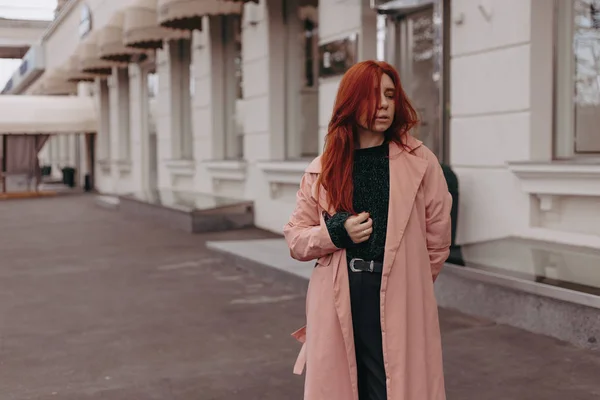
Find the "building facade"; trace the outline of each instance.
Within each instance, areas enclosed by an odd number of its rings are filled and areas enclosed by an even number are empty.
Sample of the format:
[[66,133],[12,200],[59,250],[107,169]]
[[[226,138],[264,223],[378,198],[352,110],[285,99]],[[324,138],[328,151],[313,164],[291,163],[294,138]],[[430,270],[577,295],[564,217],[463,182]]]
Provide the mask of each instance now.
[[[560,254],[542,262],[529,254],[514,254],[515,263],[503,264],[516,251],[484,250],[487,243],[509,237],[600,251],[600,4],[595,0],[434,0],[386,2],[379,0],[261,0],[257,3],[216,0],[70,0],[63,5],[43,38],[47,71],[26,92],[39,93],[93,95],[97,102],[101,128],[95,138],[93,160],[81,163],[81,176],[92,173],[96,189],[102,193],[159,196],[163,202],[176,202],[199,193],[254,201],[256,226],[279,233],[294,206],[296,192],[305,167],[322,149],[339,81],[347,63],[367,59],[384,59],[398,66],[404,86],[423,120],[416,133],[456,172],[460,187],[457,242],[462,245],[466,258],[495,260],[493,252],[504,261],[497,267],[524,273],[542,274],[600,288],[600,265],[589,262],[589,256]],[[81,138],[53,137],[42,153],[43,161],[57,168],[73,163],[76,148],[89,155],[90,145]]]

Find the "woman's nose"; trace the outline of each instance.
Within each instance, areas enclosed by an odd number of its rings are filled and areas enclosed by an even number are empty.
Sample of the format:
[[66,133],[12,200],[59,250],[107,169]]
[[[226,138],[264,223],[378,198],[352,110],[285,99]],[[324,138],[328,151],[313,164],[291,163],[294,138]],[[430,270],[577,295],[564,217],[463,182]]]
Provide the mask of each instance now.
[[389,105],[388,103],[388,99],[384,96],[381,101],[380,103],[380,107],[386,109],[387,109],[388,105]]

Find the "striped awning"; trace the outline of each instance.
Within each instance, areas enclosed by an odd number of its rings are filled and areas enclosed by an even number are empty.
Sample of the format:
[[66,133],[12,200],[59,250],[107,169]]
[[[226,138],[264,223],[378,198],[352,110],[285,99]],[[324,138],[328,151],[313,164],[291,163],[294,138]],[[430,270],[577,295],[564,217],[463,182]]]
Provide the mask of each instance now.
[[144,50],[124,46],[124,36],[123,32],[124,28],[124,12],[121,10],[114,13],[108,24],[99,31],[98,40],[98,51],[99,57],[103,60],[123,63],[127,63],[131,62],[133,58],[145,54]]
[[209,0],[158,0],[158,21],[161,26],[178,29],[191,30],[202,29],[202,17],[209,15],[222,15],[241,14],[242,7],[242,3],[235,1]]
[[98,42],[99,36],[99,31],[91,31],[80,45],[77,51],[77,55],[80,63],[79,68],[80,71],[95,75],[105,76],[112,74],[112,66],[123,66],[123,63],[117,63],[101,59],[99,53],[99,46]]
[[82,72],[80,69],[79,51],[76,51],[68,60],[65,67],[67,81],[72,82],[93,82],[95,79],[95,75],[88,73]]
[[124,11],[123,35],[123,41],[124,45],[131,48],[146,49],[156,49],[162,48],[164,40],[191,38],[189,31],[171,29],[159,26],[157,14],[157,0],[139,0]]
[[37,92],[41,94],[52,95],[73,94],[77,93],[77,85],[74,81],[69,81],[69,77],[67,69],[59,67],[45,71],[40,79],[41,81],[39,85],[36,89]]

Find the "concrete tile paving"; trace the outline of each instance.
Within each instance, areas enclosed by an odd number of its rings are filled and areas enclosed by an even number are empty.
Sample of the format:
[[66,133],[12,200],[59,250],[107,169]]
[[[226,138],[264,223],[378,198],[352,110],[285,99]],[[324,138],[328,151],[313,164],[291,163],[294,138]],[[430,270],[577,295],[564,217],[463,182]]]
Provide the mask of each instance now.
[[[305,279],[206,249],[205,241],[274,238],[278,236],[255,229],[208,235],[190,235],[94,206],[92,196],[68,196],[47,199],[0,202],[0,400],[101,399],[254,400],[301,399],[302,379],[290,373],[299,347],[288,334],[303,323]],[[600,355],[544,337],[469,317],[450,310],[441,310],[448,400],[537,399],[600,399]]]

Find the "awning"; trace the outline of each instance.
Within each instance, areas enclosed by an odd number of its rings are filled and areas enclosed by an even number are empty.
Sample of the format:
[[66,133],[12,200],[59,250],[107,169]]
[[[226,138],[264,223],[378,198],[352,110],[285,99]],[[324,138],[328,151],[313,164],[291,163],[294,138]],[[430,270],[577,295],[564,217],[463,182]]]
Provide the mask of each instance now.
[[124,10],[123,36],[123,42],[125,46],[142,49],[153,49],[162,48],[164,40],[191,38],[189,31],[177,30],[159,26],[157,20],[157,0],[140,0]]
[[97,114],[94,98],[90,96],[46,96],[24,95],[2,95],[0,99],[0,134],[44,134],[67,133],[88,133],[97,131]]
[[67,70],[61,68],[56,68],[54,69],[46,70],[40,79],[41,81],[37,89],[38,93],[50,95],[56,95],[73,94],[77,93],[77,84],[68,80]]
[[117,65],[113,62],[102,60],[99,55],[98,38],[98,31],[91,31],[80,45],[76,51],[80,62],[79,69],[80,71],[96,75],[110,75],[112,72],[112,67]]
[[158,0],[158,21],[161,26],[178,29],[193,30],[202,28],[202,17],[208,15],[218,15],[241,14],[242,6],[240,2],[216,0]]
[[128,63],[136,56],[145,54],[144,50],[126,47],[123,41],[123,27],[125,20],[125,13],[121,10],[114,13],[108,24],[100,30],[98,37],[98,53],[101,59],[109,61],[114,61]]
[[80,63],[78,54],[76,53],[71,56],[68,60],[65,68],[68,82],[93,82],[95,79],[95,75],[83,72],[80,71]]

